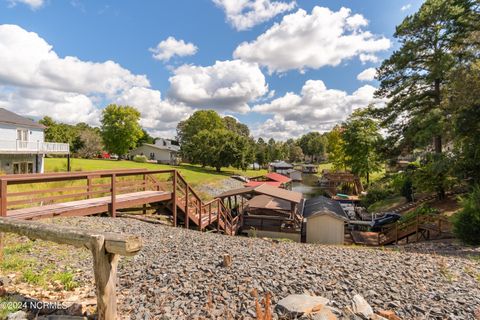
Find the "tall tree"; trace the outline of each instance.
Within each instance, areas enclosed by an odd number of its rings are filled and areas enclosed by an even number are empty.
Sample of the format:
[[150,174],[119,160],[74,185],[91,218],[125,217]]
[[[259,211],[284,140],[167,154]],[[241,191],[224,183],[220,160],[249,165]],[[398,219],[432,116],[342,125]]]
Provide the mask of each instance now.
[[367,116],[365,111],[361,110],[353,113],[349,118],[344,125],[344,130],[342,135],[344,142],[344,152],[346,156],[346,165],[351,168],[352,172],[360,176],[365,177],[368,185],[370,181],[370,173],[379,171],[381,167],[381,160],[378,155],[376,148],[381,138],[378,124],[372,119]]
[[199,153],[197,144],[194,140],[195,135],[204,130],[211,131],[218,129],[225,129],[225,125],[223,120],[215,110],[200,110],[195,112],[187,119],[178,123],[177,128],[177,140],[180,142],[182,157],[185,160],[204,164],[197,158]]
[[234,118],[230,116],[225,116],[223,119],[224,124],[226,129],[236,133],[237,134],[245,137],[249,137],[250,135],[250,131],[247,125],[241,123]]
[[[376,115],[383,120],[383,126],[389,129],[389,133],[397,138],[396,140],[408,146],[425,146],[433,141],[435,153],[440,156],[443,150],[442,145],[442,139],[448,132],[447,120],[449,115],[443,107],[442,87],[445,83],[449,72],[466,57],[458,46],[469,36],[473,21],[478,18],[475,0],[426,0],[417,13],[405,18],[403,22],[397,27],[394,36],[402,46],[389,58],[385,60],[377,71],[377,77],[380,82],[380,87],[375,94],[379,97],[388,99],[386,106],[375,111]],[[438,196],[444,195],[442,190]]]
[[141,113],[131,106],[123,106],[112,104],[106,107],[102,112],[101,125],[102,137],[107,151],[121,156],[126,154],[130,149],[135,147],[137,142],[143,135],[141,127],[139,123]]
[[343,130],[345,129],[337,125],[331,131],[327,133],[327,140],[328,142],[327,147],[328,159],[333,165],[336,170],[346,169],[346,163],[347,159],[344,150],[344,141],[342,137]]

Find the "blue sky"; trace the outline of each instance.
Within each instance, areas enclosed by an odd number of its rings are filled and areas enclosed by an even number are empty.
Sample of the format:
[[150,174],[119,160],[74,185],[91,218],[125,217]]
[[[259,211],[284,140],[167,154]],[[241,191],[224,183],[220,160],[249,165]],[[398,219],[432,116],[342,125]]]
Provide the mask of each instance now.
[[[382,103],[371,97],[377,82],[372,80],[372,69],[359,80],[357,76],[364,70],[377,67],[397,46],[392,38],[395,27],[406,15],[414,12],[422,3],[418,0],[287,1],[273,0],[165,0],[160,1],[0,0],[0,59],[9,63],[0,63],[0,104],[14,111],[34,117],[50,115],[60,121],[71,122],[84,121],[96,125],[102,108],[110,102],[132,104],[142,111],[142,124],[153,134],[160,136],[173,136],[176,123],[198,109],[214,108],[222,114],[233,115],[250,126],[254,135],[284,139],[298,136],[310,130],[324,131],[344,119],[353,110],[369,103]],[[156,50],[151,50],[170,37],[174,38]]]

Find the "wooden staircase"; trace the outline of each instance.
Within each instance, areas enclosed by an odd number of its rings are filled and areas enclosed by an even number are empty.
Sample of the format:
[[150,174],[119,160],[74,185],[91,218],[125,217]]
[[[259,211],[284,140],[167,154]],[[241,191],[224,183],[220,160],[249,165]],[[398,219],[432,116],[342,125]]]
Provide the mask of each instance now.
[[446,217],[438,214],[427,214],[425,215],[417,215],[403,222],[397,222],[378,233],[378,245],[386,245],[396,243],[404,239],[408,241],[410,237],[415,236],[415,241],[424,240],[428,240],[434,237],[439,238],[452,237],[452,224]]
[[242,215],[233,217],[229,209],[227,209],[222,201],[218,198],[212,200],[204,203],[199,196],[176,170],[173,176],[173,186],[172,201],[170,207],[173,214],[174,226],[177,226],[179,218],[183,220],[183,223],[186,228],[190,228],[190,223],[193,223],[201,231],[208,229],[230,235],[235,235],[241,224]]

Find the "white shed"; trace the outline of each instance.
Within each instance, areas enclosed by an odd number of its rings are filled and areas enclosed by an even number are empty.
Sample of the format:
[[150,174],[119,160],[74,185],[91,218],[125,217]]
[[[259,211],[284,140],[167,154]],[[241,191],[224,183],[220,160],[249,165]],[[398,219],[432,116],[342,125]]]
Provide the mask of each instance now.
[[345,223],[348,219],[340,204],[336,201],[323,196],[319,196],[305,201],[304,212],[304,217],[306,222],[304,226],[306,229],[306,243],[332,244],[344,244],[345,228]]

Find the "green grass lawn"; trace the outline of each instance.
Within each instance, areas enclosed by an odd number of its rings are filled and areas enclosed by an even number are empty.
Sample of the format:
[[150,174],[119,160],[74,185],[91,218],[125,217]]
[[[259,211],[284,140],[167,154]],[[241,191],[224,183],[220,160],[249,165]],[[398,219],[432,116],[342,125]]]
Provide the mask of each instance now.
[[405,204],[407,201],[405,197],[401,196],[393,196],[383,200],[375,202],[375,203],[368,207],[368,211],[371,212],[383,212],[388,211],[394,208],[395,207]]
[[[113,169],[123,169],[146,168],[150,170],[173,169],[177,169],[190,185],[194,185],[215,183],[223,180],[234,174],[238,174],[251,177],[265,174],[267,170],[248,170],[244,171],[232,168],[223,168],[221,172],[216,172],[214,168],[195,166],[197,165],[184,164],[177,166],[147,163],[140,163],[124,160],[111,160],[95,159],[95,160],[75,158],[71,160],[72,171],[87,171]],[[45,172],[59,172],[66,171],[67,161],[65,158],[45,158]]]

